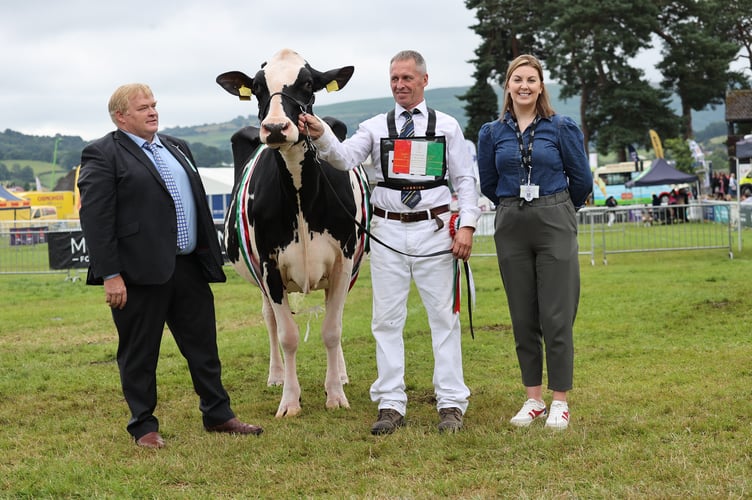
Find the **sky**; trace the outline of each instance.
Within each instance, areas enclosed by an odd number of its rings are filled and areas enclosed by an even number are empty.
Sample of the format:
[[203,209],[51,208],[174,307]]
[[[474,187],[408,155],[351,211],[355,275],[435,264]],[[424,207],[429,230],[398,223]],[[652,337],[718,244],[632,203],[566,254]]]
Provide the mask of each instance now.
[[257,113],[257,101],[240,101],[214,82],[218,74],[237,69],[253,76],[263,63],[282,48],[294,49],[316,69],[323,71],[350,65],[356,70],[348,85],[336,93],[318,92],[317,105],[391,96],[388,81],[389,59],[402,48],[421,51],[428,64],[429,89],[472,85],[474,51],[481,40],[470,27],[476,22],[474,11],[467,10],[463,0],[304,1],[300,0],[162,0],[118,2],[99,0],[0,0],[0,132],[9,129],[29,135],[74,135],[91,141],[114,129],[106,108],[110,95],[121,84],[135,82],[148,83],[158,102],[161,128],[218,123]]

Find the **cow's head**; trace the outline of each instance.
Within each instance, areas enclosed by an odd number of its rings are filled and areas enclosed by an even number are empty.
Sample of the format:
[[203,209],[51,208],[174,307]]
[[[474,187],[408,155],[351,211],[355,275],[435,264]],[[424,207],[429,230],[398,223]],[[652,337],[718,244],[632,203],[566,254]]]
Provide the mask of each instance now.
[[283,49],[262,65],[260,69],[252,79],[240,71],[225,72],[217,77],[216,82],[227,91],[243,100],[250,100],[252,95],[256,96],[259,105],[260,137],[261,141],[271,147],[279,148],[296,144],[300,140],[297,126],[299,114],[303,112],[313,113],[312,108],[315,98],[315,92],[325,88],[329,91],[336,91],[344,87],[354,72],[354,66],[348,66],[323,72],[314,69],[300,56],[290,49]]

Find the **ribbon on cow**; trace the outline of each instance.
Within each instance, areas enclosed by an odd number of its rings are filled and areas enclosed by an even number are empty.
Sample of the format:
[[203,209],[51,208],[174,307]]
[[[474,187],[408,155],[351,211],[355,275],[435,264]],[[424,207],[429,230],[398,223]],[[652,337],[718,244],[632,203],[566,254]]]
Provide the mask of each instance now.
[[362,219],[365,223],[365,228],[361,230],[353,259],[353,265],[349,289],[351,289],[355,283],[359,274],[360,265],[365,254],[370,251],[369,244],[370,225],[371,215],[370,192],[367,175],[362,165],[358,165],[354,170],[357,177],[361,195],[361,215]]
[[248,187],[254,169],[257,164],[260,154],[267,146],[263,143],[256,151],[249,163],[250,167],[245,169],[235,198],[236,220],[236,228],[240,253],[244,261],[246,266],[256,283],[265,295],[266,293],[261,280],[262,271],[258,257],[253,253],[250,235],[250,226],[247,219],[247,204],[242,202],[243,193],[247,192]]

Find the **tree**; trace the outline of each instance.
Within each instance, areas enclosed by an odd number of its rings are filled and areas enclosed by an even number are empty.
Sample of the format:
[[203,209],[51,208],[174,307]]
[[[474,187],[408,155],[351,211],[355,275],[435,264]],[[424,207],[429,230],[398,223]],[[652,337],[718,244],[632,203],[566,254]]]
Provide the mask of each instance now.
[[190,147],[198,167],[218,167],[224,164],[232,164],[232,156],[231,151],[221,150],[213,146],[209,146],[199,142],[191,142]]
[[501,111],[496,93],[490,82],[494,80],[503,88],[507,63],[522,53],[531,53],[540,52],[533,49],[540,46],[536,41],[536,34],[540,28],[540,20],[532,3],[523,1],[516,2],[507,0],[465,0],[465,4],[468,9],[477,9],[476,16],[478,23],[470,27],[481,37],[482,43],[474,52],[477,58],[470,60],[477,67],[473,75],[475,83],[466,93],[458,97],[467,103],[464,107],[468,120],[464,133],[466,138],[473,141],[477,140],[478,131],[484,123],[497,119]]
[[[622,0],[556,0],[546,3],[546,16],[541,15],[538,5],[528,1],[512,2],[504,0],[466,0],[466,7],[477,9],[478,24],[471,26],[483,39],[474,59],[476,84],[465,96],[470,104],[465,108],[473,127],[468,126],[468,135],[472,137],[488,115],[488,80],[495,78],[503,85],[504,73],[509,60],[521,53],[533,53],[543,61],[551,77],[562,85],[561,98],[580,96],[579,120],[589,151],[591,139],[601,153],[616,151],[621,159],[626,156],[625,147],[631,143],[650,145],[646,131],[652,127],[666,137],[692,136],[691,113],[722,102],[727,88],[748,84],[742,75],[729,70],[731,61],[745,48],[752,68],[752,0],[635,0],[627,3]],[[663,45],[663,61],[657,66],[664,72],[661,87],[656,88],[644,79],[644,72],[633,67],[632,62],[641,50],[651,48],[656,34]],[[680,98],[682,122],[670,108],[669,95]]]
[[687,139],[693,137],[693,132],[691,111],[704,109],[709,105],[723,104],[727,87],[744,82],[744,76],[730,70],[730,64],[740,49],[736,42],[723,40],[728,31],[717,23],[717,12],[726,6],[715,0],[709,0],[698,2],[694,0],[675,0],[665,2],[658,17],[659,23],[655,32],[663,42],[663,59],[656,67],[662,71],[663,79],[660,86],[677,94],[681,103],[681,124],[683,137]]
[[686,173],[694,174],[695,173],[693,165],[694,161],[686,139],[685,139],[679,137],[666,139],[664,142],[665,147],[671,159],[675,160],[675,168]]
[[606,155],[611,151],[616,151],[618,162],[627,161],[626,149],[628,144],[650,145],[648,130],[653,128],[661,137],[675,137],[678,133],[678,120],[670,107],[670,93],[654,87],[640,78],[639,72],[631,68],[621,68],[626,74],[620,75],[600,88],[597,99],[592,104],[587,118],[591,130],[597,131],[593,135],[599,154]]
[[[618,0],[595,2],[588,0],[558,0],[548,8],[559,15],[554,16],[546,33],[547,66],[551,76],[562,84],[561,98],[580,96],[580,122],[588,149],[590,141],[603,126],[613,125],[612,132],[604,131],[603,138],[610,138],[607,146],[598,150],[615,149],[624,153],[625,146],[637,135],[637,131],[624,138],[619,147],[615,148],[613,142],[618,141],[617,130],[627,114],[631,115],[630,121],[634,123],[643,110],[636,109],[633,101],[621,99],[623,110],[613,109],[617,103],[609,102],[617,93],[617,89],[632,86],[639,82],[643,75],[642,71],[632,68],[630,61],[642,49],[648,46],[650,33],[655,29],[655,17],[657,9],[651,0],[636,0],[632,2],[622,2]],[[643,96],[638,101],[661,102],[662,96],[645,85],[639,85],[638,90]],[[647,128],[643,124],[641,137]]]
[[752,18],[749,13],[752,13],[752,0],[727,0],[722,7],[716,12],[724,18],[720,21],[720,25],[728,27],[727,35],[730,40],[735,42],[741,49],[736,58],[747,59],[747,65],[752,71]]
[[464,94],[458,98],[467,102],[464,108],[466,114],[469,118],[464,131],[465,138],[474,142],[477,142],[478,133],[482,125],[488,122],[495,120],[499,115],[499,107],[497,95],[492,86],[488,83],[488,79],[477,78],[477,71],[474,75],[476,78],[475,84]]

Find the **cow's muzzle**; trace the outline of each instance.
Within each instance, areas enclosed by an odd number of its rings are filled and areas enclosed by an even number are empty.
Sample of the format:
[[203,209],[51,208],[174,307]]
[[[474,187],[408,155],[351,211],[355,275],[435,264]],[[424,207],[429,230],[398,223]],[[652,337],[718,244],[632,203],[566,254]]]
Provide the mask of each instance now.
[[290,129],[290,125],[288,121],[281,123],[265,123],[261,125],[266,133],[265,143],[268,145],[282,144],[288,142],[286,131]]

